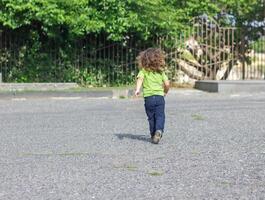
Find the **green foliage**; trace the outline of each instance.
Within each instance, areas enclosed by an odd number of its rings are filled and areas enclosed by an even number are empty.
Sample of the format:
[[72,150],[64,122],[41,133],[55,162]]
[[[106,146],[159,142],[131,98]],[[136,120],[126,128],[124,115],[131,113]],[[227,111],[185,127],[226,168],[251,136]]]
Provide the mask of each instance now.
[[2,9],[0,15],[0,23],[7,27],[12,29],[16,29],[23,26],[33,26],[39,24],[42,30],[49,35],[56,34],[57,27],[66,27],[71,32],[78,35],[87,32],[96,32],[100,30],[104,25],[98,18],[97,13],[95,9],[87,6],[87,1],[83,0],[70,0],[72,1],[64,0],[3,0],[0,4]]
[[2,0],[0,3],[1,10],[0,17],[0,24],[12,29],[16,29],[24,26],[28,26],[32,29],[37,27],[50,36],[56,35],[60,31],[65,30],[75,37],[89,33],[95,33],[104,32],[108,34],[109,38],[116,40],[120,40],[124,38],[128,32],[132,31],[147,39],[153,34],[174,34],[181,31],[187,24],[192,17],[204,14],[211,16],[215,16],[220,12],[232,14],[236,19],[237,24],[242,24],[253,20],[253,16],[258,20],[264,19],[263,12],[263,8],[260,0],[218,0],[214,1],[210,0],[206,0],[202,1],[198,0],[126,0],[123,1],[119,0]]
[[[128,70],[122,65],[111,59],[107,60],[100,57],[93,58],[85,56],[87,53],[78,48],[69,48],[75,45],[67,42],[64,46],[56,46],[50,49],[52,41],[48,40],[43,44],[39,39],[37,35],[33,32],[31,36],[33,39],[24,44],[17,49],[12,49],[1,52],[1,65],[7,66],[4,72],[5,81],[10,82],[75,82],[85,86],[113,86],[128,85],[134,83],[135,71],[135,66]],[[80,63],[81,59],[83,63]]]
[[[251,23],[254,18],[261,21],[264,17],[264,7],[261,6],[261,0],[179,0],[63,0],[0,0],[0,31],[12,30],[17,33],[20,37],[30,42],[19,48],[19,52],[17,57],[12,60],[13,66],[6,71],[8,81],[24,82],[39,81],[75,81],[81,84],[95,85],[97,86],[104,85],[107,80],[114,85],[128,84],[134,81],[134,70],[123,74],[122,66],[108,61],[108,65],[100,59],[91,61],[86,61],[82,69],[78,68],[73,59],[73,48],[69,44],[73,41],[83,38],[91,34],[96,36],[104,34],[104,38],[113,41],[125,41],[132,37],[137,38],[140,42],[145,41],[150,41],[156,36],[164,37],[165,35],[174,36],[179,35],[179,33],[185,34],[185,31],[189,29],[191,20],[193,17],[204,14],[217,18],[222,19],[222,14],[230,14],[235,22],[235,24],[228,20],[223,20],[224,24],[229,25],[241,26]],[[0,61],[3,66],[7,63],[11,63],[11,55],[13,54],[6,49],[1,49]],[[46,49],[54,48],[54,51],[58,51],[60,55],[56,55],[60,62],[54,62],[54,56]],[[58,47],[51,47],[52,42],[58,44]],[[109,73],[109,69],[113,69],[113,73]],[[169,42],[168,46],[173,46]]]
[[0,19],[0,23],[9,28],[14,29],[25,26],[30,26],[32,29],[37,27],[50,36],[56,35],[61,29],[65,29],[72,35],[84,35],[88,33],[93,33],[104,32],[108,34],[109,38],[116,40],[121,40],[129,31],[136,32],[146,39],[152,34],[175,34],[176,31],[186,26],[186,22],[193,16],[198,14],[216,12],[216,6],[208,2],[203,3],[190,0],[186,3],[177,3],[177,1],[159,0],[127,0],[123,1],[117,0],[106,0],[102,1],[94,0],[20,0],[2,0],[0,4],[1,8]]
[[264,20],[264,2],[261,0],[219,0],[220,3],[219,4],[220,8],[224,10],[226,12],[234,16],[235,16],[237,26],[241,26],[245,24],[254,20],[260,21]]
[[260,38],[260,39],[256,41],[251,44],[251,49],[252,49],[257,53],[265,53],[265,38]]

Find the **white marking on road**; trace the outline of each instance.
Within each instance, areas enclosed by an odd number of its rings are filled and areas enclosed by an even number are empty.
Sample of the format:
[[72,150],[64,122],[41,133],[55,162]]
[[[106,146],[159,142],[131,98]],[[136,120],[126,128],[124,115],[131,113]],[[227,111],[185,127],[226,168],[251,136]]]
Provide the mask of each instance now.
[[85,99],[109,99],[111,97],[85,97]]
[[49,99],[56,100],[72,100],[87,99],[109,99],[109,97],[83,97],[79,96],[77,97],[52,97]]
[[247,94],[244,93],[240,94],[234,94],[229,96],[233,98],[234,97],[253,97],[253,94]]
[[25,98],[12,98],[13,101],[25,101],[27,99]]
[[233,98],[236,97],[240,97],[240,95],[238,94],[234,94],[232,95],[229,96]]
[[82,98],[80,97],[51,97],[51,99],[56,100],[77,100]]

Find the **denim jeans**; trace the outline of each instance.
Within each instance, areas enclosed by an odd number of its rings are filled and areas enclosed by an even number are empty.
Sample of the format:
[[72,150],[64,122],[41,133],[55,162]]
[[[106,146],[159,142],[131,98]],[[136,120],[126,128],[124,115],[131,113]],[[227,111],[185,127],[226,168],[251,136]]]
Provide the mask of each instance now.
[[154,135],[155,131],[160,130],[161,130],[163,134],[164,130],[165,118],[165,103],[164,96],[156,95],[147,97],[144,98],[145,102],[145,110],[148,118],[149,124],[150,134],[153,135]]

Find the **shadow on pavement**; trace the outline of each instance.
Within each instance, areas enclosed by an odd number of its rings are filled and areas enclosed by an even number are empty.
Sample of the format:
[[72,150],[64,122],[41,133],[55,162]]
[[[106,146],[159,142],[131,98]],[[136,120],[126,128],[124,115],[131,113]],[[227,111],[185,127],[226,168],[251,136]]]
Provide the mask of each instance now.
[[134,140],[138,140],[148,142],[152,141],[149,139],[151,138],[146,135],[140,135],[128,134],[118,133],[120,134],[115,134],[115,136],[117,136],[120,140],[124,140],[122,139],[126,138]]

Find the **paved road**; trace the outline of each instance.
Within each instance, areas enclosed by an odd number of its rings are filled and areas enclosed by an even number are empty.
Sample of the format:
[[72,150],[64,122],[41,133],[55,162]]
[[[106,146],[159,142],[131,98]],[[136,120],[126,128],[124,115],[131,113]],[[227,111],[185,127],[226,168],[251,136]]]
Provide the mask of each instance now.
[[246,94],[236,95],[221,95],[190,91],[174,92],[167,97],[167,109],[166,132],[160,144],[156,145],[150,143],[148,135],[148,126],[143,108],[143,99],[44,99],[28,99],[0,100],[0,200],[11,199],[74,199],[180,199],[265,199],[265,94],[250,95]]

